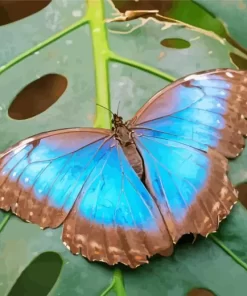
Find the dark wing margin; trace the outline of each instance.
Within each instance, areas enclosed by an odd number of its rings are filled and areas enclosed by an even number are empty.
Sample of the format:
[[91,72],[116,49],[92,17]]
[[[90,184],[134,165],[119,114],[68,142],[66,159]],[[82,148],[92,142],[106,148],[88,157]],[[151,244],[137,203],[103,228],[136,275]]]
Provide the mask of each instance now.
[[174,242],[178,240],[185,232],[206,235],[217,230],[220,221],[228,215],[232,207],[237,201],[237,192],[233,187],[227,176],[228,164],[227,158],[236,158],[245,146],[244,137],[247,133],[247,71],[240,71],[229,69],[218,69],[193,74],[178,80],[159,92],[146,104],[139,110],[129,125],[133,130],[136,144],[144,162],[146,180],[145,184],[157,203]]

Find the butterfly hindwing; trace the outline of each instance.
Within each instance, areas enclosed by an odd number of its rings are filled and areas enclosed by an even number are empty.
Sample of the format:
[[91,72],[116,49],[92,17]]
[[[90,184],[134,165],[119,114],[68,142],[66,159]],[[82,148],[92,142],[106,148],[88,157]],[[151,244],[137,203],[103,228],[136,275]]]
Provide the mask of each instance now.
[[211,149],[207,153],[173,141],[163,138],[163,133],[152,135],[150,132],[147,136],[141,129],[136,136],[136,143],[145,163],[145,182],[147,187],[154,197],[157,203],[174,242],[176,242],[184,233],[198,233],[204,235],[216,230],[220,221],[228,215],[232,206],[237,200],[235,192],[226,175],[227,165],[227,160],[217,152]]
[[140,109],[130,123],[134,133],[135,142],[144,162],[145,174],[145,184],[156,200],[173,240],[177,241],[184,233],[198,233],[204,235],[216,230],[220,221],[228,215],[230,210],[237,200],[237,193],[232,186],[226,174],[228,165],[226,157],[236,157],[244,147],[244,136],[247,131],[247,124],[245,118],[247,114],[247,73],[243,71],[227,70],[222,69],[194,74],[173,83],[158,93],[145,105]]
[[109,264],[115,264],[121,262],[132,267],[136,267],[141,264],[147,262],[147,257],[157,253],[162,253],[170,254],[172,250],[172,241],[158,209],[154,201],[128,162],[118,142],[114,140],[106,144],[110,147],[110,152],[102,158],[94,168],[87,180],[73,208],[65,222],[63,234],[63,240],[66,246],[74,253],[80,253],[85,256],[90,260],[97,260],[106,262]]
[[120,262],[135,267],[147,261],[147,257],[157,253],[168,254],[173,250],[172,241],[161,215],[153,199],[128,162],[119,143],[115,139],[110,131],[98,129],[69,129],[45,133],[22,141],[2,154],[0,158],[0,207],[5,210],[10,210],[23,219],[39,225],[43,228],[50,227],[56,227],[63,223],[63,242],[74,254],[79,253],[91,260],[104,261],[111,265]]

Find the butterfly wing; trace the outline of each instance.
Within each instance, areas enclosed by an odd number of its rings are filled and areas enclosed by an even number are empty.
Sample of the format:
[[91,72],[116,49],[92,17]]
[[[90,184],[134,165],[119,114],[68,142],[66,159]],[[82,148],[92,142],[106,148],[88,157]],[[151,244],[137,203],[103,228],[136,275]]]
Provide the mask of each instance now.
[[12,211],[23,219],[39,225],[43,228],[48,227],[57,227],[64,222],[63,235],[62,239],[65,245],[75,254],[79,253],[91,260],[103,261],[112,264],[119,262],[135,267],[147,261],[146,257],[156,253],[169,254],[172,249],[172,242],[155,202],[129,164],[121,148],[110,131],[98,129],[69,129],[52,132],[44,133],[23,141],[12,147],[0,155],[0,208]]
[[9,149],[0,155],[0,208],[7,211],[11,209],[14,213],[23,219],[37,224],[43,227],[56,227],[63,222],[71,208],[83,183],[85,177],[81,175],[81,170],[86,170],[91,168],[94,164],[93,155],[99,150],[101,146],[110,136],[107,130],[84,129],[76,128],[48,132],[40,134],[22,141]]
[[139,110],[131,122],[133,126],[150,129],[166,133],[171,139],[199,149],[205,151],[210,147],[215,149],[228,158],[233,158],[237,156],[244,147],[244,140],[243,135],[247,135],[247,127],[245,119],[247,116],[247,71],[239,71],[228,69],[217,70],[197,73],[178,80],[159,92],[146,104]]
[[111,265],[121,262],[132,267],[136,267],[141,264],[148,262],[147,257],[157,253],[169,255],[172,251],[172,240],[166,228],[161,215],[153,199],[130,165],[122,149],[117,141],[113,140],[105,144],[110,151],[94,168],[87,180],[71,212],[65,222],[63,234],[63,240],[66,246],[74,253],[80,253],[85,256],[90,260],[104,261]]
[[220,221],[228,215],[230,210],[237,200],[237,193],[232,186],[226,174],[228,165],[226,157],[236,157],[244,147],[244,136],[247,132],[247,126],[245,118],[247,114],[247,72],[224,69],[198,73],[179,80],[162,90],[140,109],[129,125],[133,128],[135,141],[144,161],[146,186],[155,198],[174,242],[178,240],[184,233],[198,233],[204,235],[216,230]]

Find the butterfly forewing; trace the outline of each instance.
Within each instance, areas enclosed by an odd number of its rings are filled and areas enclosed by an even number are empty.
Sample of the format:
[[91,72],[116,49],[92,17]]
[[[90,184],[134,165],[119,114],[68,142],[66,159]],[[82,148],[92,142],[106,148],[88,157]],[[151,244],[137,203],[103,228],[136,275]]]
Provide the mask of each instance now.
[[110,133],[106,130],[86,129],[81,129],[68,129],[44,133],[20,142],[2,154],[0,160],[0,207],[5,210],[11,209],[14,213],[24,219],[38,224],[42,227],[56,227],[62,223],[71,209],[80,190],[81,190],[85,176],[82,176],[81,171],[93,165],[92,159],[106,139],[110,137]]

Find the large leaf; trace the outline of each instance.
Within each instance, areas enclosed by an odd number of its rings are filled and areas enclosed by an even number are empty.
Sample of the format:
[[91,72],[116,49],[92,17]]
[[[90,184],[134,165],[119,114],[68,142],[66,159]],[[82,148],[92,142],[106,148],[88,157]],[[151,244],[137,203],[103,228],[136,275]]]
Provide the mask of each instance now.
[[[110,127],[110,115],[102,108],[96,107],[95,102],[115,110],[119,100],[122,114],[126,119],[131,117],[150,96],[173,80],[187,74],[206,69],[222,67],[237,68],[229,56],[229,52],[244,56],[244,53],[219,36],[201,29],[166,23],[152,19],[136,19],[124,22],[104,22],[104,18],[111,19],[121,15],[109,1],[89,0],[87,4],[80,0],[68,1],[52,1],[52,2],[38,13],[13,23],[0,27],[1,42],[0,57],[0,87],[1,91],[0,112],[0,149],[2,150],[21,139],[39,132],[59,128],[77,126],[87,126]],[[46,295],[50,291],[49,295],[115,295],[161,295],[182,296],[195,287],[205,287],[220,296],[245,295],[247,286],[246,240],[247,234],[247,217],[245,209],[237,205],[228,219],[223,222],[218,233],[206,239],[198,239],[194,244],[184,243],[177,246],[174,255],[169,258],[153,258],[150,264],[133,270],[120,266],[116,269],[100,263],[90,263],[85,259],[71,254],[63,245],[60,239],[61,229],[41,231],[37,226],[28,224],[13,216],[8,220],[8,214],[1,213],[0,270],[0,295]],[[36,80],[40,82],[39,78],[52,73],[66,77],[68,85],[66,90],[55,104],[39,115],[25,120],[13,120],[8,115],[8,109],[17,94],[27,85]],[[235,185],[246,180],[246,149],[241,157],[231,163],[230,176]],[[191,44],[188,48],[178,49],[162,46],[164,39],[184,39]],[[51,252],[56,252],[62,259],[63,265],[60,273],[60,260]],[[36,92],[44,92],[36,87]],[[39,257],[44,251],[48,253]],[[23,112],[20,107],[19,114]]]
[[[247,5],[247,1],[243,0],[236,3],[234,0],[230,1],[222,0],[224,1],[214,1],[214,2],[202,0],[168,0],[164,1],[154,0],[150,1],[144,0],[135,1],[127,0],[113,0],[117,8],[123,13],[129,10],[135,11],[148,9],[158,19],[175,20],[186,25],[195,27],[199,29],[203,29],[216,34],[222,38],[222,40],[226,39],[232,45],[240,49],[241,52],[246,54],[247,39],[246,38],[243,30],[246,26],[247,21],[246,17]],[[230,53],[231,58],[238,67],[242,69],[247,69],[247,61],[244,57],[244,55],[239,55],[234,52]],[[150,16],[151,14],[147,14],[141,13],[146,16]]]

